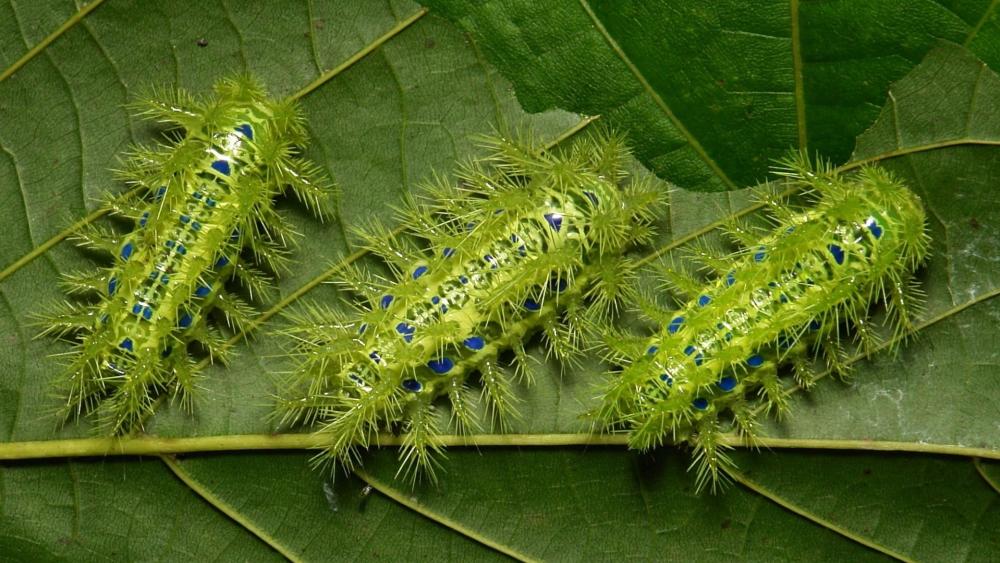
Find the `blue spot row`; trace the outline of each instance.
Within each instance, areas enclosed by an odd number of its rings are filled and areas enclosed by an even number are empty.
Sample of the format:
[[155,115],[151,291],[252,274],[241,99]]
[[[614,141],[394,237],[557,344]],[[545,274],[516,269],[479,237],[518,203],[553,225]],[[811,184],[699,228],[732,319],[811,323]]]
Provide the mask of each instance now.
[[415,330],[413,326],[408,324],[404,322],[401,322],[396,325],[396,331],[403,336],[403,339],[408,343],[412,341]]
[[454,361],[447,357],[444,357],[427,362],[427,367],[438,374],[447,374],[454,366]]
[[134,251],[134,247],[132,242],[127,242],[122,248],[120,252],[120,256],[122,260],[126,261],[130,258]]
[[141,304],[137,303],[132,306],[132,313],[140,316],[146,320],[150,320],[152,315],[152,310],[148,306],[144,306]]
[[674,381],[672,377],[667,373],[662,373],[660,376],[661,381],[664,381],[667,385],[668,386],[672,386],[672,385]]
[[254,136],[253,130],[250,124],[245,123],[235,128],[235,131],[239,132],[249,140],[253,140]]
[[476,351],[483,349],[485,345],[485,341],[482,337],[478,336],[470,336],[463,341],[463,343],[468,349]]
[[231,172],[231,167],[229,162],[225,160],[217,160],[212,162],[211,167],[213,169],[220,173],[220,174],[228,176]]
[[839,245],[835,244],[829,244],[827,247],[830,253],[834,258],[838,265],[842,265],[844,263],[845,253],[843,249]]
[[733,390],[736,386],[737,382],[735,378],[731,376],[724,376],[718,380],[717,384],[720,389],[725,392],[729,392]]
[[561,228],[563,222],[563,218],[562,214],[558,213],[548,213],[544,215],[546,221],[552,229],[558,232]]
[[499,268],[499,264],[495,257],[489,254],[483,256],[483,258],[486,263],[489,264],[491,269],[495,269]]
[[882,228],[874,217],[870,217],[866,220],[865,224],[871,233],[876,239],[880,239],[883,233],[883,229]]

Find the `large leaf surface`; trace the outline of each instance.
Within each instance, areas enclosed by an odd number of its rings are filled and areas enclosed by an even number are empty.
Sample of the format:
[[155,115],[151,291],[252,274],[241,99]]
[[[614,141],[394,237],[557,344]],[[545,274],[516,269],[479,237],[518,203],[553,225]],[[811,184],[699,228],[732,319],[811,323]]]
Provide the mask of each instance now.
[[[544,138],[556,138],[580,121],[563,111],[524,116],[513,95],[529,110],[556,107],[591,114],[631,130],[640,158],[660,175],[690,189],[713,190],[750,185],[764,176],[768,159],[799,143],[843,162],[862,130],[852,162],[876,160],[900,173],[927,201],[936,254],[924,277],[930,294],[927,327],[897,357],[885,354],[860,365],[850,386],[826,380],[813,394],[796,398],[795,417],[767,430],[798,446],[923,448],[988,453],[1000,449],[997,355],[998,284],[996,165],[998,79],[991,70],[957,47],[943,47],[895,87],[881,114],[889,83],[909,71],[939,37],[965,42],[990,64],[999,55],[992,5],[968,1],[959,8],[918,1],[904,11],[896,2],[770,3],[754,6],[689,3],[685,8],[617,3],[476,4],[477,8],[428,3],[472,31],[474,43],[411,3],[234,5],[218,2],[155,5],[109,0],[90,14],[67,2],[0,5],[0,68],[16,69],[0,80],[0,208],[5,222],[0,254],[0,332],[9,350],[0,356],[0,439],[9,443],[86,435],[86,424],[55,431],[48,382],[59,366],[46,355],[66,349],[33,337],[28,315],[58,297],[58,273],[93,266],[92,258],[62,243],[32,259],[32,250],[96,207],[101,194],[120,191],[108,172],[119,152],[156,132],[129,117],[121,105],[149,84],[178,84],[200,91],[225,72],[253,70],[278,94],[292,95],[357,53],[362,56],[302,97],[314,139],[308,154],[329,170],[345,190],[338,222],[321,226],[290,205],[288,210],[305,235],[296,269],[282,280],[282,297],[294,298],[352,250],[343,232],[374,214],[391,219],[390,206],[432,169],[445,170],[472,149],[468,137],[500,122],[529,122]],[[375,493],[366,501],[357,482],[341,481],[322,498],[324,478],[305,469],[305,456],[277,454],[222,456],[169,463],[186,483],[236,520],[206,516],[200,533],[237,542],[222,558],[256,558],[252,531],[283,553],[318,560],[342,552],[362,560],[415,548],[420,555],[487,556],[456,534],[466,534],[516,556],[554,559],[644,557],[838,558],[871,555],[831,529],[896,556],[923,559],[969,558],[989,543],[994,505],[969,480],[963,461],[924,467],[950,472],[981,504],[929,497],[957,515],[983,509],[976,532],[953,535],[964,553],[939,548],[946,511],[917,511],[920,501],[896,506],[917,528],[857,527],[814,497],[837,472],[809,471],[810,455],[776,454],[767,461],[741,457],[750,490],[738,489],[719,499],[693,498],[677,452],[666,450],[653,462],[610,451],[513,451],[453,452],[440,492],[394,482],[391,450],[373,460],[368,478],[391,498],[420,512],[405,511]],[[2,515],[6,523],[37,512],[33,527],[2,526],[0,542],[18,546],[22,559],[74,556],[50,530],[61,517],[45,500],[83,512],[90,498],[135,515],[134,498],[161,498],[160,505],[179,507],[192,497],[154,461],[4,465]],[[265,444],[273,373],[282,369],[280,341],[266,333],[273,319],[227,369],[211,367],[195,418],[166,405],[147,430],[171,436],[260,435]],[[535,389],[525,390],[516,441],[535,443],[589,428],[580,418],[602,366],[594,362],[561,378],[554,364],[540,370]],[[673,192],[661,230],[660,250],[749,205],[746,195]],[[905,476],[906,462],[877,456],[833,458],[831,468],[871,464],[877,474]],[[80,527],[81,546],[113,546],[111,530]],[[67,20],[73,25],[21,66],[14,61]],[[73,492],[73,471],[87,471],[90,497]],[[320,286],[303,299],[339,300],[334,288]],[[156,546],[161,528],[136,533],[137,542]],[[836,498],[864,513],[866,501],[843,492]],[[127,476],[108,492],[106,466]],[[202,558],[218,553],[208,540],[192,549]],[[798,516],[780,510],[764,497],[801,508]],[[331,518],[327,498],[348,499]],[[927,481],[926,491],[942,491],[943,481]],[[452,532],[426,522],[425,515],[452,527]],[[108,547],[107,559],[129,557]]]

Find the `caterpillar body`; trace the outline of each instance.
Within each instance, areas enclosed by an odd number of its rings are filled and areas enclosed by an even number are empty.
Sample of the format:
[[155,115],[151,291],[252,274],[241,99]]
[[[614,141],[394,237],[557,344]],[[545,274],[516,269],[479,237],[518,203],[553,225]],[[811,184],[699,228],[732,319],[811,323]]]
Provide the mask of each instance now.
[[670,439],[692,443],[699,490],[711,481],[713,489],[731,462],[719,437],[727,422],[750,443],[754,443],[757,410],[780,415],[787,409],[787,388],[778,376],[791,371],[796,383],[805,388],[813,383],[816,353],[833,373],[847,373],[839,336],[848,324],[862,353],[872,350],[879,338],[869,318],[872,305],[879,301],[886,303],[886,322],[894,328],[893,341],[910,331],[921,293],[911,275],[927,256],[929,239],[925,231],[925,215],[920,199],[884,170],[868,166],[852,177],[843,177],[824,164],[815,168],[805,157],[789,158],[780,171],[811,205],[796,208],[780,197],[762,196],[771,213],[773,228],[753,230],[744,224],[730,224],[729,235],[743,250],[732,256],[714,255],[704,247],[693,252],[717,277],[707,285],[678,271],[666,271],[667,284],[686,299],[678,309],[652,313],[663,328],[651,339],[611,339],[611,360],[623,368],[608,381],[599,411],[600,419],[629,432],[629,446],[646,451]]
[[[414,477],[425,470],[433,477],[434,453],[441,449],[435,437],[448,425],[435,405],[439,400],[450,402],[451,422],[461,432],[480,425],[470,384],[478,372],[486,411],[501,427],[515,411],[512,381],[528,375],[525,340],[535,332],[543,332],[549,352],[565,363],[574,361],[587,327],[606,324],[628,293],[631,269],[623,251],[650,238],[653,213],[660,197],[646,181],[630,179],[624,168],[628,151],[619,137],[604,133],[577,142],[565,154],[552,154],[529,141],[494,138],[483,141],[489,155],[460,167],[458,185],[440,179],[428,188],[426,202],[412,201],[401,215],[411,237],[396,237],[384,227],[374,226],[364,234],[366,247],[383,257],[392,272],[392,281],[357,269],[341,282],[365,298],[355,319],[316,306],[298,316],[289,332],[298,342],[292,352],[300,358],[291,386],[299,392],[281,398],[278,413],[284,423],[320,423],[325,450],[319,457],[350,467],[364,448],[377,441],[378,431],[393,430],[405,432],[401,469]],[[511,373],[497,355],[513,349],[515,371]]]
[[151,413],[158,396],[168,392],[188,406],[198,380],[198,365],[188,348],[199,348],[211,358],[226,360],[225,337],[207,319],[215,312],[237,330],[255,314],[253,307],[224,285],[231,279],[239,280],[251,298],[269,289],[269,274],[253,266],[254,261],[273,273],[287,266],[287,245],[294,240],[295,231],[274,207],[274,198],[288,188],[311,210],[321,215],[334,188],[317,167],[296,155],[306,138],[301,114],[292,100],[272,101],[252,77],[240,76],[217,81],[212,95],[200,98],[179,89],[134,104],[139,114],[174,129],[174,142],[154,148],[137,148],[128,156],[118,176],[137,189],[124,198],[113,200],[113,212],[134,222],[134,230],[124,235],[104,227],[92,227],[77,236],[83,246],[114,255],[114,265],[91,272],[71,274],[64,279],[68,292],[97,295],[91,302],[67,302],[40,320],[45,333],[67,338],[76,343],[59,384],[64,393],[63,418],[94,412],[100,430],[114,434],[126,433]]

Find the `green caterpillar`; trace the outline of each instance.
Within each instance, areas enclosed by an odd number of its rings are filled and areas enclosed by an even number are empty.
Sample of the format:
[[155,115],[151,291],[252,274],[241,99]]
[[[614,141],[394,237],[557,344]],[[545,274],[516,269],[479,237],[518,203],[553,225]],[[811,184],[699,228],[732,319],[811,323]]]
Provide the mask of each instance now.
[[[435,437],[450,425],[434,403],[440,398],[448,399],[452,426],[462,433],[479,425],[470,383],[478,379],[487,413],[501,426],[514,412],[513,379],[527,377],[525,339],[542,331],[550,353],[564,362],[574,362],[586,327],[602,328],[627,296],[632,269],[623,254],[626,249],[649,240],[659,195],[647,182],[630,178],[624,169],[628,152],[619,136],[603,134],[576,142],[565,154],[553,154],[528,141],[493,138],[483,142],[488,155],[459,168],[457,185],[443,179],[428,187],[427,202],[410,204],[401,215],[409,235],[400,237],[377,225],[363,233],[366,247],[383,258],[391,271],[391,279],[357,269],[340,282],[363,298],[354,318],[317,305],[293,318],[294,353],[299,362],[278,405],[277,415],[284,425],[319,423],[324,452],[319,457],[351,468],[363,449],[377,442],[379,431],[393,430],[405,433],[402,471],[433,473],[434,454],[441,446]],[[512,375],[498,359],[500,353],[512,349],[516,367]]]
[[316,166],[296,155],[307,139],[301,115],[293,100],[271,101],[253,78],[242,76],[217,81],[212,95],[200,99],[182,90],[166,92],[134,104],[140,115],[175,129],[174,142],[154,148],[137,148],[126,160],[119,176],[137,190],[124,199],[114,200],[113,211],[134,222],[134,230],[124,235],[112,229],[93,227],[77,236],[83,246],[115,256],[113,265],[95,271],[68,275],[64,281],[68,293],[94,295],[92,302],[67,302],[39,320],[44,333],[67,338],[76,345],[68,356],[68,367],[57,383],[64,397],[61,419],[94,412],[100,429],[107,434],[123,434],[149,417],[159,396],[169,393],[188,407],[198,382],[198,364],[188,351],[195,346],[212,359],[226,361],[225,337],[207,321],[210,315],[217,312],[229,326],[239,329],[256,314],[249,304],[224,286],[235,278],[252,297],[270,289],[269,276],[251,265],[254,261],[274,273],[287,266],[287,245],[295,239],[295,231],[274,207],[274,198],[288,189],[319,216],[333,192],[332,184]]
[[628,431],[630,447],[646,451],[667,441],[687,441],[693,445],[699,490],[711,481],[713,489],[731,463],[721,439],[722,429],[730,424],[751,444],[755,441],[758,410],[779,415],[786,411],[788,390],[778,376],[790,370],[797,385],[808,388],[815,381],[814,360],[818,354],[833,373],[846,374],[839,334],[849,324],[862,351],[870,352],[879,341],[869,316],[874,302],[886,303],[886,322],[894,328],[893,341],[912,330],[921,294],[911,275],[927,258],[929,243],[921,200],[885,170],[867,166],[848,178],[823,165],[815,170],[805,158],[787,159],[781,172],[811,205],[796,208],[780,198],[764,196],[774,227],[757,232],[743,224],[731,224],[728,233],[743,250],[731,256],[715,255],[702,247],[694,253],[716,277],[708,284],[680,272],[667,271],[667,285],[686,299],[677,310],[644,309],[664,328],[650,339],[609,338],[610,360],[623,368],[609,377],[597,415],[605,423]]

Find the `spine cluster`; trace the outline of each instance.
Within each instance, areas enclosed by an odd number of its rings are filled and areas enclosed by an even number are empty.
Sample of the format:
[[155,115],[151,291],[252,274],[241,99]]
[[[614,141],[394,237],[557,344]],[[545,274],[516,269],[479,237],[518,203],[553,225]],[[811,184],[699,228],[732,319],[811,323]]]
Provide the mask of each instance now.
[[[318,423],[326,448],[321,457],[350,467],[362,449],[376,442],[379,431],[402,431],[406,437],[402,455],[405,470],[433,470],[433,453],[441,448],[435,437],[450,426],[462,432],[478,427],[483,410],[501,426],[515,411],[514,382],[528,375],[526,339],[541,331],[549,351],[564,362],[573,362],[586,329],[601,331],[626,295],[631,269],[623,255],[627,249],[648,239],[658,195],[643,182],[630,179],[624,169],[627,151],[618,137],[606,135],[577,142],[564,154],[552,154],[531,143],[495,137],[484,142],[488,155],[457,170],[458,183],[443,179],[428,187],[426,201],[412,203],[400,215],[408,233],[397,237],[384,227],[374,226],[363,233],[366,246],[386,261],[390,278],[358,269],[340,281],[363,298],[354,316],[315,306],[293,317],[294,354],[300,359],[287,393],[279,403],[279,415],[285,424]],[[439,399],[450,403],[450,422],[438,407]],[[481,388],[482,410],[470,387],[476,383]],[[513,350],[513,366],[497,357]]]
[[850,333],[861,352],[873,350],[880,338],[870,319],[873,304],[882,301],[894,341],[912,329],[912,320],[919,305],[920,292],[912,280],[912,272],[926,259],[928,247],[924,211],[920,200],[889,173],[871,166],[847,178],[827,168],[814,169],[806,159],[789,159],[781,171],[806,201],[802,207],[769,195],[762,196],[771,214],[769,227],[754,229],[745,224],[732,224],[726,233],[741,249],[733,254],[714,253],[704,246],[693,252],[714,279],[707,283],[679,271],[666,271],[666,284],[682,298],[677,309],[650,311],[662,329],[649,339],[610,338],[611,360],[622,367],[608,381],[599,414],[609,425],[629,431],[630,446],[644,451],[667,441],[688,441],[694,446],[699,488],[718,481],[729,462],[720,441],[721,431],[733,427],[752,445],[759,411],[779,415],[786,411],[788,389],[781,376],[789,373],[798,385],[809,388],[815,378],[817,358],[836,374],[846,373],[841,335]]
[[319,215],[333,188],[318,168],[296,155],[306,138],[300,113],[292,101],[271,101],[252,78],[240,77],[218,81],[212,95],[201,99],[182,91],[164,92],[134,105],[141,114],[171,128],[174,141],[155,148],[138,148],[128,157],[119,176],[136,189],[133,196],[114,202],[115,213],[134,223],[133,231],[123,234],[111,228],[95,227],[79,235],[82,245],[114,256],[114,264],[96,271],[69,275],[64,281],[69,293],[94,296],[89,302],[67,302],[42,320],[45,333],[70,339],[75,345],[59,384],[64,392],[63,417],[93,412],[104,432],[123,434],[150,415],[158,397],[167,392],[188,405],[199,381],[195,353],[226,361],[225,335],[207,319],[214,313],[235,329],[252,319],[255,310],[225,284],[237,279],[251,298],[270,289],[269,275],[285,267],[289,243],[296,237],[293,229],[274,208],[274,198],[288,189]]

